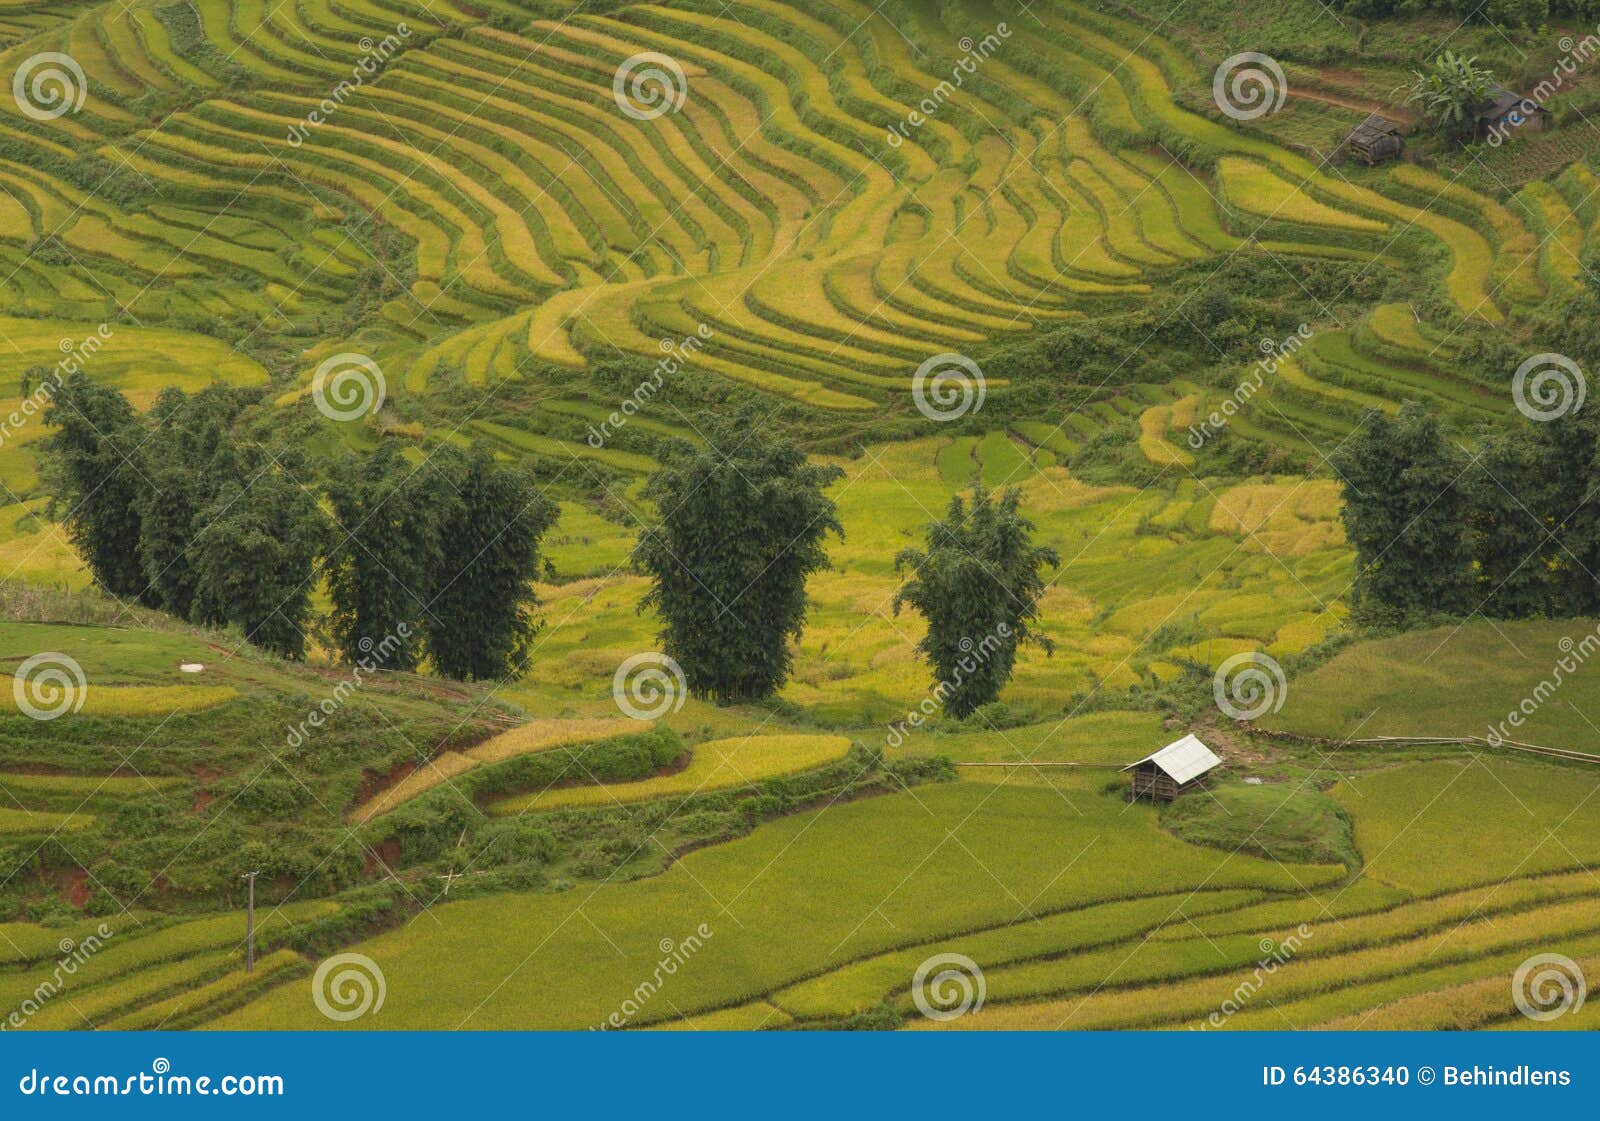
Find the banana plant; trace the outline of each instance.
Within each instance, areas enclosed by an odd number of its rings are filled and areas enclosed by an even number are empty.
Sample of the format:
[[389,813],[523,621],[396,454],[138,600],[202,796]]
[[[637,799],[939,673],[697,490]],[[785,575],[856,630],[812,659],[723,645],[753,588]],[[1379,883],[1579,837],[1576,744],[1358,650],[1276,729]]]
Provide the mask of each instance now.
[[1433,60],[1431,67],[1425,71],[1414,71],[1415,79],[1410,86],[1404,103],[1408,105],[1416,105],[1439,132],[1460,137],[1470,133],[1473,111],[1482,102],[1494,83],[1492,71],[1478,64],[1476,57],[1461,55],[1447,49]]

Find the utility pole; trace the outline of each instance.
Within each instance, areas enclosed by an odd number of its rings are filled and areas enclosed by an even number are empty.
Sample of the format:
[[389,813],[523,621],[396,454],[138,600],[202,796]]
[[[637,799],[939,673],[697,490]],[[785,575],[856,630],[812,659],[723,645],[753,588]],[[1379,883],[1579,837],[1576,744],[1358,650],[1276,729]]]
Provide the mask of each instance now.
[[246,945],[245,950],[246,972],[252,972],[255,958],[254,933],[255,921],[254,917],[255,905],[255,882],[259,871],[251,871],[242,876],[248,883],[247,926]]

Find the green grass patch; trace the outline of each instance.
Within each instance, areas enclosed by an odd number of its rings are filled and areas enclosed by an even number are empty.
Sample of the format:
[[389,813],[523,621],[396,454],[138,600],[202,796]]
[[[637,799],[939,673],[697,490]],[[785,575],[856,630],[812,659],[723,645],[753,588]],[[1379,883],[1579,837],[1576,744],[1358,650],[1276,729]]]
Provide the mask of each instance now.
[[1162,824],[1184,840],[1230,851],[1246,851],[1275,860],[1299,863],[1342,863],[1353,872],[1362,864],[1349,815],[1335,799],[1318,790],[1290,784],[1247,785],[1230,783],[1177,799],[1162,812]]

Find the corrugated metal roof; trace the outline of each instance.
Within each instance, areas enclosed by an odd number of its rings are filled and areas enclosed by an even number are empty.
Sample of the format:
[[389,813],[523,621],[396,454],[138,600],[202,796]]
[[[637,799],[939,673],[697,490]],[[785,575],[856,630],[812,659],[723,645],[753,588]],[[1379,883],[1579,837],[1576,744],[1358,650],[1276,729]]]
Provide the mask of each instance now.
[[1193,734],[1189,734],[1124,769],[1131,769],[1147,762],[1153,763],[1176,782],[1181,785],[1207,772],[1220,764],[1221,759]]

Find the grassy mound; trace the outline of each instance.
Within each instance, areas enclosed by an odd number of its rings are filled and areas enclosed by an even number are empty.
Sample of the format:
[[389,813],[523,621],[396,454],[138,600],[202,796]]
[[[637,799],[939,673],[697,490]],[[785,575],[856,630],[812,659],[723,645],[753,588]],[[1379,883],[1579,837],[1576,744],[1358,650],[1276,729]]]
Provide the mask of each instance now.
[[1354,873],[1361,865],[1351,820],[1339,802],[1318,790],[1271,784],[1257,786],[1228,784],[1202,794],[1178,799],[1162,812],[1162,825],[1186,841],[1232,851],[1246,851],[1275,860],[1296,863],[1341,863]]

